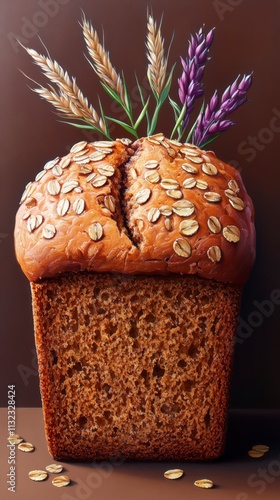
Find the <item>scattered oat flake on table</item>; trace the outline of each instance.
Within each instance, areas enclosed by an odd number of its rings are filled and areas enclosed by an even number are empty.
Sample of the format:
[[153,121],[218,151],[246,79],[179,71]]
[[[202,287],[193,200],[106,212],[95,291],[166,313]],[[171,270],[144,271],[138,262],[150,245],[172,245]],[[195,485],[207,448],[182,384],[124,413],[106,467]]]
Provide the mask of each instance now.
[[24,441],[22,437],[20,435],[16,434],[12,434],[7,438],[11,445],[12,444],[17,445]]
[[24,441],[23,438],[9,438],[9,440],[10,444],[17,445],[18,445]]
[[214,484],[212,480],[206,479],[202,479],[200,480],[196,480],[194,483],[194,485],[200,488],[207,489],[213,488],[214,486]]
[[17,434],[10,434],[7,439],[17,438],[21,438],[21,436]]
[[18,445],[18,449],[24,452],[30,452],[34,451],[35,448],[34,445],[28,442],[23,442]]
[[34,481],[41,481],[45,480],[48,476],[47,472],[46,472],[42,470],[33,470],[28,473],[29,478]]
[[48,471],[50,473],[58,473],[62,472],[63,468],[63,466],[59,464],[51,464],[47,466],[46,467],[46,471]]
[[249,451],[248,450],[248,455],[252,458],[260,458],[264,456],[264,452],[258,451],[253,449]]
[[182,477],[184,473],[183,470],[179,469],[173,469],[169,470],[168,469],[165,473],[164,471],[164,477],[168,479],[173,480],[178,479]]
[[52,479],[52,484],[57,487],[64,487],[69,485],[71,481],[69,477],[65,475],[61,475],[63,476],[59,476]]
[[256,451],[265,453],[269,451],[270,447],[266,445],[254,445],[253,447],[252,445],[252,450],[255,450]]

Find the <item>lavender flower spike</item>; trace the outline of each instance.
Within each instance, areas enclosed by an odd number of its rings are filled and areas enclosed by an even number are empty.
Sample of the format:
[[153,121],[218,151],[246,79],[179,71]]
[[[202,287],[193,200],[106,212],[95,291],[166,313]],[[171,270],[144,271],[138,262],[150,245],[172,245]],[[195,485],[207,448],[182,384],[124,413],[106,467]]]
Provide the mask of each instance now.
[[248,75],[244,75],[240,81],[240,74],[235,80],[232,85],[228,86],[222,95],[220,105],[217,91],[215,91],[210,101],[206,106],[204,111],[199,115],[193,135],[193,143],[200,146],[208,142],[215,136],[226,130],[234,124],[232,121],[224,119],[247,100],[247,93],[252,83],[253,78],[252,73]]
[[208,53],[214,38],[214,28],[210,30],[206,36],[202,28],[194,35],[196,36],[191,35],[191,39],[189,43],[188,56],[185,60],[181,57],[181,61],[183,69],[182,76],[178,79],[179,91],[179,96],[181,103],[186,105],[185,115],[183,121],[183,127],[185,128],[188,124],[190,115],[193,110],[195,100],[203,95],[203,85],[201,82],[203,75],[206,62],[209,60]]

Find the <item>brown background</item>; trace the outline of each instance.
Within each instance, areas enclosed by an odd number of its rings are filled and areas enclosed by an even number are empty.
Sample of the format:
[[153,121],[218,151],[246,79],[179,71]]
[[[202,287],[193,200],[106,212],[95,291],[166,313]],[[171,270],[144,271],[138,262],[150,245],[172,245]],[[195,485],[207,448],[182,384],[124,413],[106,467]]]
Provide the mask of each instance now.
[[[16,384],[17,406],[39,406],[40,402],[32,326],[29,286],[15,260],[13,246],[14,216],[25,184],[34,178],[47,160],[66,153],[73,143],[85,138],[81,132],[58,122],[50,106],[29,90],[27,80],[20,74],[19,69],[41,83],[45,81],[26,53],[16,43],[17,36],[28,46],[45,52],[37,36],[41,37],[53,57],[72,75],[77,76],[78,84],[95,107],[99,93],[110,115],[112,109],[84,56],[85,48],[79,24],[82,8],[102,37],[102,27],[104,27],[106,45],[116,68],[124,70],[129,89],[135,89],[134,69],[140,81],[144,82],[146,64],[144,40],[146,32],[146,2],[131,0],[53,0],[48,4],[47,0],[1,0],[0,28],[1,32],[1,198],[0,252],[1,258],[1,405],[7,405],[7,384]],[[218,156],[225,161],[231,161],[241,168],[244,181],[255,203],[257,236],[257,259],[253,272],[244,292],[241,316],[246,323],[254,323],[243,339],[237,342],[231,400],[231,408],[280,408],[280,363],[279,306],[266,303],[268,312],[255,314],[258,303],[269,300],[272,293],[280,288],[279,252],[280,248],[279,208],[280,66],[280,0],[150,0],[149,4],[158,20],[164,12],[163,30],[167,46],[175,29],[175,37],[171,48],[170,61],[177,61],[172,95],[176,99],[176,80],[180,73],[179,55],[186,54],[189,35],[205,23],[207,30],[216,25],[215,40],[205,74],[206,97],[210,97],[216,87],[220,92],[240,73],[254,71],[254,84],[249,95],[251,101],[234,113],[233,118],[238,124],[216,141],[213,146]],[[162,132],[169,131],[170,110],[162,118]],[[255,146],[248,146],[249,136],[256,137]],[[47,3],[53,10],[46,13]],[[121,118],[118,110],[115,116]]]

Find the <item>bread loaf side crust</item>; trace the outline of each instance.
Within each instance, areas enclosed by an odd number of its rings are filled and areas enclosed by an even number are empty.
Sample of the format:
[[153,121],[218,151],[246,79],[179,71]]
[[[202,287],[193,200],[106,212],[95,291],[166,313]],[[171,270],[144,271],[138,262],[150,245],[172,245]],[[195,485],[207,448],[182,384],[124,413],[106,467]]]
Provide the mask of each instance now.
[[16,219],[15,244],[17,258],[28,279],[35,282],[45,277],[52,277],[68,271],[117,272],[128,274],[195,274],[204,278],[233,283],[244,283],[247,279],[255,258],[255,232],[253,220],[254,212],[252,202],[245,189],[239,173],[235,169],[216,158],[214,153],[204,151],[190,144],[181,144],[158,136],[141,139],[132,144],[125,140],[88,143],[84,141],[73,146],[68,156],[48,162],[33,183],[29,183],[23,195]]
[[39,363],[40,383],[49,451],[55,460],[103,460],[115,457],[130,460],[211,460],[221,455],[224,449],[226,420],[236,320],[241,294],[240,287],[192,277],[128,277],[118,274],[69,273],[63,276],[31,284],[32,291],[36,345]]

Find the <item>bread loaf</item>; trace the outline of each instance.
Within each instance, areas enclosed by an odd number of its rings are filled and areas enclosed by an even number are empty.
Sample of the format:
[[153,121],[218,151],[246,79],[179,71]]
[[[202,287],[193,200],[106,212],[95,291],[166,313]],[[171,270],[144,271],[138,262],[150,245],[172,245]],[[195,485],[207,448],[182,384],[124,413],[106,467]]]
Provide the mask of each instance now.
[[[206,33],[203,26],[190,37],[187,57],[181,57],[182,73],[178,80],[178,104],[169,97],[174,67],[170,69],[159,22],[148,12],[146,45],[147,51],[147,77],[151,93],[144,93],[137,79],[138,95],[143,106],[136,119],[123,73],[118,74],[96,31],[83,14],[81,24],[91,64],[105,90],[125,114],[121,120],[107,116],[100,101],[100,114],[82,93],[76,82],[49,54],[45,56],[30,48],[25,49],[50,82],[50,86],[34,88],[35,92],[53,105],[58,113],[71,124],[93,130],[111,139],[111,122],[116,123],[137,140],[123,139],[76,143],[69,154],[49,161],[24,191],[16,218],[15,245],[17,258],[31,285],[35,334],[46,435],[50,453],[56,460],[105,460],[115,456],[137,460],[210,460],[223,453],[235,329],[242,288],[250,273],[255,257],[254,209],[238,171],[217,158],[214,152],[201,149],[232,125],[229,115],[246,101],[253,74],[239,75],[220,97],[216,91],[191,123],[190,118],[195,101],[204,94],[202,78],[214,36],[214,28]],[[188,137],[193,144],[178,142],[159,133],[152,135],[157,128],[161,108],[168,100],[174,111],[175,123],[164,123],[173,138]],[[139,138],[139,129],[146,122],[147,137]]]
[[67,156],[50,161],[26,188],[16,217],[15,244],[18,261],[31,283],[35,332],[46,433],[50,453],[57,460],[102,460],[117,455],[130,459],[177,460],[202,460],[217,458],[223,452],[235,329],[243,283],[247,279],[254,261],[255,251],[254,209],[238,172],[217,158],[213,152],[200,150],[196,146],[166,139],[161,133],[132,143],[128,139],[75,144]]

